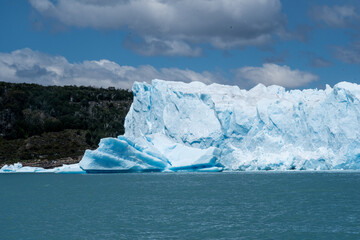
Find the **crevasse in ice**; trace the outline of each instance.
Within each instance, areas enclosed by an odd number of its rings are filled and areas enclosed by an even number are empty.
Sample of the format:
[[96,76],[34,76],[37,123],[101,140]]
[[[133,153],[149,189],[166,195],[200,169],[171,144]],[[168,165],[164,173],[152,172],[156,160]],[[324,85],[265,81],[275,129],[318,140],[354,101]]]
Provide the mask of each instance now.
[[87,150],[79,166],[88,171],[201,171],[240,170],[319,170],[342,169],[360,169],[360,85],[342,82],[332,88],[327,85],[325,90],[310,89],[286,91],[282,86],[266,86],[260,84],[248,91],[235,86],[228,86],[216,84],[206,85],[199,82],[188,83],[153,80],[151,84],[135,82],[133,86],[134,100],[125,122],[125,134],[116,138],[106,138],[101,140],[99,148],[93,151]]

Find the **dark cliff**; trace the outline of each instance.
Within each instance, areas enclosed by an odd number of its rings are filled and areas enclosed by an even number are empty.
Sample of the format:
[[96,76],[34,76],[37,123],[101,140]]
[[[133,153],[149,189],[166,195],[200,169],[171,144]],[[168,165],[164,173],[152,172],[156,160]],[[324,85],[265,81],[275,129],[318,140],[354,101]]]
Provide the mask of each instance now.
[[124,133],[124,120],[132,102],[133,97],[131,91],[112,88],[105,89],[101,88],[68,86],[43,86],[35,84],[19,84],[0,82],[0,166],[5,163],[22,162],[28,165],[36,166],[51,167],[67,163],[77,162],[86,149],[96,147],[100,139],[104,137],[114,137]]

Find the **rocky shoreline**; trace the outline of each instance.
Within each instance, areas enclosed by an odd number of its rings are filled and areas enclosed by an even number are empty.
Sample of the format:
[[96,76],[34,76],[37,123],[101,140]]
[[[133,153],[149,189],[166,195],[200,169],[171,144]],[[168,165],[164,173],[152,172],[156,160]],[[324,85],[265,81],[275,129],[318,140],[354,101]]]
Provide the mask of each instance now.
[[28,162],[22,162],[23,166],[37,167],[41,167],[45,169],[50,169],[55,167],[59,167],[65,164],[67,165],[72,164],[78,163],[81,160],[82,156],[77,156],[79,157],[68,157],[54,160],[38,159],[34,161]]
[[[40,167],[45,169],[49,169],[57,167],[60,167],[65,164],[67,165],[79,163],[78,162],[81,160],[82,156],[83,155],[76,157],[70,157],[62,158],[54,160],[41,159],[37,159],[29,161],[20,161],[25,168],[25,166],[34,167]],[[1,168],[7,164],[2,164],[0,167]]]

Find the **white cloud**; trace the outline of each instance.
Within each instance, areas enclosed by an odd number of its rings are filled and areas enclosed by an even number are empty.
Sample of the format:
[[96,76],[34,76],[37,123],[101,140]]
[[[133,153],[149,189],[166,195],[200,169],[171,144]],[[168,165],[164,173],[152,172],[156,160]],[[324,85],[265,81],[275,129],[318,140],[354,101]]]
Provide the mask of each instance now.
[[122,0],[118,1],[110,0],[103,1],[97,0],[59,0],[54,3],[49,0],[29,0],[32,6],[41,14],[46,17],[53,18],[68,26],[87,27],[98,29],[127,29],[142,38],[141,49],[139,44],[133,43],[129,39],[124,45],[144,55],[169,55],[196,56],[200,54],[199,48],[192,48],[189,44],[210,44],[217,49],[228,49],[249,46],[262,46],[270,42],[274,34],[284,34],[286,21],[284,16],[281,12],[281,0],[155,0]]
[[297,70],[292,70],[286,65],[282,66],[275,64],[270,63],[266,63],[261,67],[243,67],[235,70],[235,81],[239,82],[248,83],[249,86],[253,86],[255,84],[261,83],[267,86],[272,85],[279,85],[285,87],[290,87],[290,88],[302,86],[318,79],[316,75],[310,73]]
[[319,78],[315,75],[297,70],[292,70],[287,66],[282,66],[268,63],[260,67],[244,67],[233,70],[233,75],[230,79],[226,79],[219,73],[207,71],[197,72],[188,69],[170,68],[165,68],[157,69],[150,65],[144,65],[136,67],[132,66],[121,66],[114,62],[105,59],[101,60],[84,61],[79,63],[69,63],[66,58],[59,56],[54,56],[46,54],[26,48],[14,51],[10,53],[0,53],[0,81],[19,83],[35,83],[45,85],[77,85],[101,87],[107,87],[111,86],[130,89],[134,81],[143,82],[151,82],[151,80],[156,78],[165,80],[186,82],[199,81],[208,84],[214,83],[227,84],[235,84],[243,88],[248,88],[260,83],[267,85],[277,84],[286,87],[300,87]]
[[137,67],[129,66],[121,66],[114,62],[108,60],[90,61],[84,61],[80,63],[70,63],[63,57],[50,55],[28,49],[21,49],[8,53],[0,53],[0,77],[1,81],[14,82],[18,83],[22,82],[31,83],[36,83],[44,85],[78,85],[102,87],[114,86],[120,88],[131,88],[134,81],[145,82],[149,82],[153,79],[157,78],[166,80],[187,82],[198,81],[208,83],[225,81],[222,77],[216,74],[205,71],[201,73],[186,69],[170,68],[163,68],[158,70],[149,65],[145,65]]
[[358,15],[354,6],[329,6],[325,5],[323,6],[318,6],[313,8],[310,12],[310,13],[314,19],[320,22],[322,22],[332,27],[347,27],[351,25],[355,20],[359,20],[359,15]]

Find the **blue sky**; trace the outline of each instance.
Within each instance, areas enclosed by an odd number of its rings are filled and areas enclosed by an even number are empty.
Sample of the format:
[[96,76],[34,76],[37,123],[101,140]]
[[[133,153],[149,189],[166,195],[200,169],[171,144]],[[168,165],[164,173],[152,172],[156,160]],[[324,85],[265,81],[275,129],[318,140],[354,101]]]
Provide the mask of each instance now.
[[341,81],[360,83],[360,23],[360,2],[351,0],[338,1],[330,0],[297,1],[293,0],[202,0],[195,1],[185,0],[174,1],[166,0],[36,0],[2,0],[0,4],[0,81],[17,82],[32,82],[47,85],[89,85],[103,87],[114,86],[129,89],[134,81],[150,81],[154,78],[177,81],[196,81],[237,85],[243,88],[250,88],[259,83],[267,85],[277,84],[289,88],[324,88],[326,84],[333,85]]

